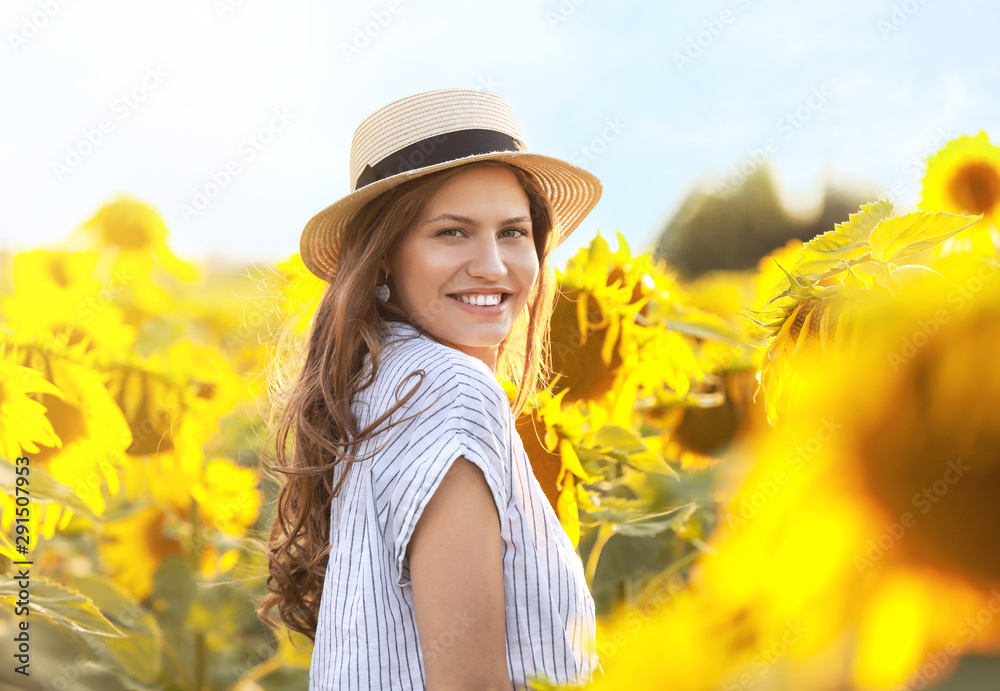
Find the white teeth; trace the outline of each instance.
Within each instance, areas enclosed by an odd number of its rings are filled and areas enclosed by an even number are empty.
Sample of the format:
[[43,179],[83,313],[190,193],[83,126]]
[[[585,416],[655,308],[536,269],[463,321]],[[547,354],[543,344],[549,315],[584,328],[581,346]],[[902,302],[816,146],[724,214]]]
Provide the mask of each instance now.
[[487,305],[496,305],[500,303],[501,294],[481,295],[455,295],[458,299],[469,304],[473,304],[482,306]]

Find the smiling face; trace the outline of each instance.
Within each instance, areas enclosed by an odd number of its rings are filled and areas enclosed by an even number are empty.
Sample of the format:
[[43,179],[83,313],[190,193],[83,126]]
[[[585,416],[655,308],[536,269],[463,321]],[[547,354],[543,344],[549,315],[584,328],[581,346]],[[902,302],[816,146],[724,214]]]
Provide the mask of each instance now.
[[[497,346],[507,336],[526,303],[539,271],[539,264],[533,239],[528,196],[515,175],[506,167],[472,165],[447,180],[428,201],[416,220],[393,249],[383,267],[390,276],[391,301],[404,309],[418,325],[438,339],[483,361],[492,370],[495,366]],[[457,292],[481,305],[469,305],[458,299]],[[497,306],[492,304],[500,292],[502,300]]]

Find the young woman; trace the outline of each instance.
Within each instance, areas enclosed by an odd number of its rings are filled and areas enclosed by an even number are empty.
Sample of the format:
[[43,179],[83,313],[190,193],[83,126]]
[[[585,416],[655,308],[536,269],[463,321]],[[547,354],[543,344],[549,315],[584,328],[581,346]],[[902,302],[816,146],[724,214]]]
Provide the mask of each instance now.
[[[509,106],[493,92],[442,89],[395,101],[366,118],[356,130],[351,151],[352,192],[310,219],[301,238],[301,256],[308,269],[329,283],[315,314],[303,353],[279,398],[275,470],[284,475],[269,544],[269,592],[257,609],[264,622],[275,605],[285,626],[314,640],[309,689],[524,689],[534,676],[562,683],[588,681],[600,667],[595,648],[595,611],[579,558],[534,475],[513,421],[531,394],[546,383],[547,338],[555,285],[548,254],[574,230],[599,199],[602,185],[593,175],[557,159],[527,152]],[[518,391],[513,407],[498,379],[513,381]],[[291,453],[283,448],[290,432],[295,442]]]

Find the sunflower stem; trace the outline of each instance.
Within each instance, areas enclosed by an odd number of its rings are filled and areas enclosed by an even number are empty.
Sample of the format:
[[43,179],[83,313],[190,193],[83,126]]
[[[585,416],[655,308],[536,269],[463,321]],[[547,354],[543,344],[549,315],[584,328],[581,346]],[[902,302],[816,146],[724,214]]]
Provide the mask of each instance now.
[[196,657],[195,664],[195,690],[200,691],[205,691],[205,677],[207,657],[207,652],[205,640],[205,635],[203,631],[197,631],[195,634],[195,653]]
[[595,542],[588,555],[587,562],[585,566],[585,577],[587,582],[591,589],[593,589],[593,583],[599,556],[607,542],[614,533],[614,531],[610,525],[602,522],[599,527]]

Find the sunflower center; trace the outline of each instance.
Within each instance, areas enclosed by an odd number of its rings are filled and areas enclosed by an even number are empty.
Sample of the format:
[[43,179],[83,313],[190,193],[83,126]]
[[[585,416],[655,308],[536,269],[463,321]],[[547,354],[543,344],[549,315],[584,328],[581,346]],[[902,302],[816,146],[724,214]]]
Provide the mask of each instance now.
[[104,225],[104,236],[108,244],[127,249],[139,250],[148,248],[153,245],[153,240],[146,228],[140,223],[112,223]]
[[[563,375],[553,387],[553,393],[569,388],[564,400],[568,402],[579,400],[597,400],[609,392],[614,385],[622,360],[619,349],[620,333],[613,348],[610,362],[605,363],[602,354],[611,319],[622,319],[616,314],[605,314],[593,293],[578,289],[564,289],[557,296],[551,320],[551,350],[552,372]],[[587,334],[580,333],[579,301],[585,301]]]
[[990,333],[985,321],[973,320],[960,328],[942,329],[903,369],[896,390],[884,392],[890,404],[868,421],[858,447],[864,462],[870,487],[893,521],[908,514],[913,525],[907,531],[906,543],[930,562],[951,568],[972,579],[993,583],[1000,581],[1000,550],[984,548],[1000,530],[1000,513],[995,506],[1000,491],[1000,372],[988,367],[981,369],[969,364],[982,361],[997,333]]
[[952,196],[961,207],[975,214],[988,213],[994,209],[1000,201],[1000,174],[991,166],[985,163],[974,162],[966,165],[959,169],[951,182],[950,189]]

